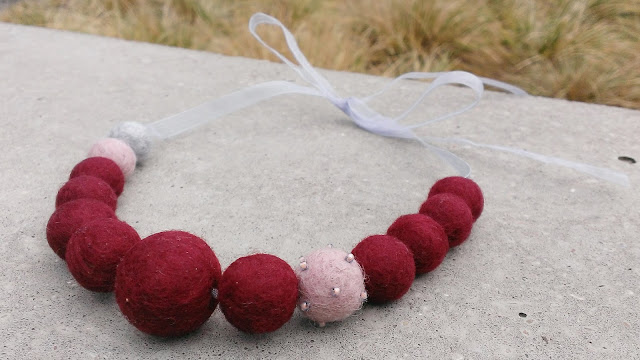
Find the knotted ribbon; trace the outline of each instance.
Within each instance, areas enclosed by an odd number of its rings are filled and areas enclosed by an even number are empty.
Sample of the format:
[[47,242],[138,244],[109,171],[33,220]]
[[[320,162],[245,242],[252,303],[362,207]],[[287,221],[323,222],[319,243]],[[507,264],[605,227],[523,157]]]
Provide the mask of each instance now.
[[[304,86],[286,81],[272,81],[259,84],[240,90],[155,122],[148,125],[149,131],[158,138],[165,139],[175,136],[230,113],[250,106],[273,97],[285,94],[303,94],[324,97],[347,115],[358,127],[382,136],[417,140],[456,170],[461,176],[470,177],[471,169],[468,163],[456,155],[435,145],[445,143],[462,144],[508,152],[546,163],[568,167],[623,186],[629,186],[629,180],[625,174],[604,168],[535,153],[520,149],[496,145],[480,144],[464,138],[446,138],[425,136],[420,137],[413,130],[460,114],[473,108],[482,98],[485,84],[498,88],[516,95],[527,96],[526,92],[512,85],[491,79],[478,77],[468,72],[459,71],[424,73],[426,72],[410,72],[396,78],[381,90],[367,97],[340,97],[330,83],[312,67],[300,50],[292,33],[277,19],[262,13],[256,13],[250,18],[249,29],[252,35],[264,46],[297,73],[309,86]],[[473,91],[475,98],[472,102],[456,110],[435,118],[414,125],[403,125],[399,122],[407,117],[431,92],[444,85],[461,85],[467,87]],[[410,79],[417,80],[433,79],[419,98],[398,116],[392,118],[381,114],[368,106],[369,102],[384,94],[397,82]],[[260,24],[275,25],[281,29],[293,57],[298,64],[294,63],[266,43],[255,31]]]

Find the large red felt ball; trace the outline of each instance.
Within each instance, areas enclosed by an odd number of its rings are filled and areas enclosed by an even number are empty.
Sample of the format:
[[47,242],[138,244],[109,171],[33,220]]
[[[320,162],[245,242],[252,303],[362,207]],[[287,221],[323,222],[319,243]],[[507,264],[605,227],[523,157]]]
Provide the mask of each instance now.
[[99,292],[108,292],[113,291],[116,273],[116,268],[124,256],[135,244],[141,240],[137,232],[130,225],[116,219],[106,218],[92,221],[77,230],[71,237],[67,245],[66,258],[67,265],[71,273],[81,286],[89,290]]
[[115,286],[116,299],[120,309],[130,323],[145,333],[158,336],[179,336],[193,331],[199,327],[210,317],[218,302],[212,294],[212,290],[217,287],[221,277],[221,270],[217,257],[205,241],[191,234],[181,231],[168,231],[151,235],[134,245],[124,257],[117,268]]
[[401,216],[391,225],[387,231],[387,235],[395,237],[401,241],[412,251],[417,274],[427,273],[433,270],[442,263],[449,249],[449,242],[443,228],[434,220],[428,216],[421,214],[410,214]]
[[450,193],[458,196],[466,202],[471,211],[474,221],[478,219],[483,210],[484,204],[484,200],[482,192],[480,188],[473,180],[458,176],[451,177],[448,177],[438,180],[432,187],[429,192],[428,197],[443,193]]
[[77,164],[73,169],[70,175],[70,179],[83,175],[98,177],[110,185],[118,197],[122,193],[125,181],[123,173],[119,166],[112,160],[104,157],[90,157]]
[[368,296],[367,302],[382,303],[399,299],[408,291],[415,277],[416,270],[412,253],[406,245],[395,237],[386,235],[373,235],[364,239],[352,250],[352,254],[363,269],[365,276],[365,285]]
[[101,179],[93,176],[82,175],[72,178],[64,185],[59,189],[56,199],[56,207],[57,207],[64,203],[74,200],[84,198],[89,198],[101,201],[108,205],[114,210],[117,208],[117,197],[111,186]]
[[73,233],[83,225],[93,220],[101,218],[117,218],[112,208],[100,201],[93,199],[79,199],[64,203],[57,208],[50,218],[46,228],[46,235],[48,243],[57,255],[64,259],[66,250],[67,244]]
[[429,197],[422,205],[419,212],[431,217],[443,227],[448,238],[450,247],[460,246],[469,236],[474,221],[470,209],[464,200],[457,196],[449,193],[443,193]]
[[229,322],[239,330],[250,333],[265,333],[277,330],[290,319],[296,307],[298,292],[298,280],[292,268],[285,262],[276,256],[265,254],[257,254],[237,259],[224,272],[218,289],[219,293],[220,308]]

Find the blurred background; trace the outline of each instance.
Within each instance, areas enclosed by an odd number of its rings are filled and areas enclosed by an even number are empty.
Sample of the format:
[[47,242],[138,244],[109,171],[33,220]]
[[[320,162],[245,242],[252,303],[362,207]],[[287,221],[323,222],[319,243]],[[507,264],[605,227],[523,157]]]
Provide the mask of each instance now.
[[[280,19],[295,35],[303,52],[315,67],[394,77],[404,72],[462,70],[512,83],[535,95],[640,109],[640,0],[351,0],[274,0],[0,0],[0,21],[62,29],[215,52],[223,54],[277,60],[248,33],[248,18],[259,10]],[[283,52],[286,48],[282,35],[274,29],[260,29],[262,37]]]

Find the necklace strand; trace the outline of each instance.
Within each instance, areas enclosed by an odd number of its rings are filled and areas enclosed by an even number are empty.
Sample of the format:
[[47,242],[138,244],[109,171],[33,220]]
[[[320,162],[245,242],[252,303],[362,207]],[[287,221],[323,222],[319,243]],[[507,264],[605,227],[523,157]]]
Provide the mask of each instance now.
[[139,330],[156,336],[179,336],[193,331],[207,321],[218,304],[226,319],[239,330],[250,333],[274,332],[291,318],[296,307],[319,326],[348,318],[366,302],[383,303],[400,299],[409,289],[416,275],[432,271],[440,265],[450,247],[459,246],[469,237],[473,223],[481,214],[484,204],[483,196],[476,182],[462,177],[447,177],[435,183],[418,213],[400,216],[389,228],[386,234],[369,236],[360,241],[351,252],[329,247],[316,250],[301,258],[293,268],[280,258],[269,254],[254,254],[237,259],[223,273],[215,253],[203,239],[184,231],[163,231],[141,239],[135,230],[116,216],[117,197],[122,193],[125,181],[135,170],[136,154],[129,144],[140,145],[140,132],[124,130],[122,126],[111,132],[113,137],[100,140],[89,150],[89,157],[76,165],[71,172],[69,181],[61,187],[56,198],[56,208],[47,225],[47,241],[56,254],[66,260],[69,270],[80,285],[91,291],[108,292],[115,290],[116,300],[122,313]]

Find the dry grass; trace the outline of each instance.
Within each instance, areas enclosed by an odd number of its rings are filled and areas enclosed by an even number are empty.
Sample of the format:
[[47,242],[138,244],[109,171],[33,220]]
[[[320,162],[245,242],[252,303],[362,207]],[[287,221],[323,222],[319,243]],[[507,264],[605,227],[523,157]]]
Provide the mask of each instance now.
[[[362,0],[356,1],[320,0],[51,0],[26,0],[0,12],[0,20],[104,35],[258,58],[273,58],[248,34],[247,23],[252,13],[260,11],[276,16],[296,35],[303,51],[315,66],[390,76],[409,71],[435,71],[460,69],[514,83],[533,94],[640,109],[640,0],[430,0]],[[284,50],[284,42],[276,30],[261,32],[268,41]]]

